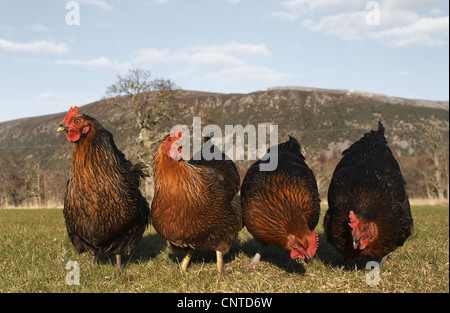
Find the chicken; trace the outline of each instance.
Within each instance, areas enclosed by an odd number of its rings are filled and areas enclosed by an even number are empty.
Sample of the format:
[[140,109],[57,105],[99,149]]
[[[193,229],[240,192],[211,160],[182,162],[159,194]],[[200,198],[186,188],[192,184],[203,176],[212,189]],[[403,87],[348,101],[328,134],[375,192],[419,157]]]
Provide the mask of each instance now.
[[241,203],[243,214],[244,225],[260,244],[258,251],[245,269],[247,271],[256,267],[261,257],[265,245],[274,245],[279,246],[289,251],[291,259],[302,259],[309,263],[314,256],[318,247],[318,236],[315,228],[318,223],[320,212],[320,202],[316,180],[313,173],[306,163],[299,144],[295,138],[289,136],[289,140],[278,145],[278,164],[276,169],[272,171],[260,171],[259,165],[270,160],[266,157],[270,154],[271,147],[266,156],[254,163],[248,170],[242,184],[241,191]]
[[380,260],[398,247],[402,246],[413,230],[413,222],[408,197],[405,190],[405,183],[400,168],[389,147],[384,134],[385,130],[381,122],[379,122],[378,130],[367,133],[360,139],[343,152],[343,157],[337,165],[330,184],[328,194],[328,201],[329,207],[324,218],[324,230],[327,241],[333,245],[348,260],[362,261],[367,259]]
[[92,253],[91,266],[94,265],[97,253],[110,252],[116,255],[116,265],[120,270],[122,254],[129,254],[141,238],[149,223],[150,209],[147,201],[142,195],[139,188],[140,178],[147,176],[144,172],[145,166],[141,163],[133,165],[115,145],[112,134],[108,131],[95,119],[86,115],[78,115],[79,107],[70,109],[57,131],[66,133],[67,140],[73,143],[73,153],[63,212],[69,237],[78,253],[88,252]]
[[191,159],[188,163],[181,158],[183,138],[181,128],[177,125],[175,132],[166,136],[155,153],[153,162],[155,185],[155,192],[151,207],[151,215],[153,226],[157,232],[174,246],[188,252],[180,264],[182,272],[186,270],[194,250],[215,250],[217,259],[217,269],[220,274],[225,274],[228,269],[223,266],[223,255],[228,252],[242,226],[242,213],[239,205],[232,201],[239,189],[240,181],[239,174],[233,161],[227,158],[222,153],[222,160],[214,160],[207,161],[203,157],[199,160]]

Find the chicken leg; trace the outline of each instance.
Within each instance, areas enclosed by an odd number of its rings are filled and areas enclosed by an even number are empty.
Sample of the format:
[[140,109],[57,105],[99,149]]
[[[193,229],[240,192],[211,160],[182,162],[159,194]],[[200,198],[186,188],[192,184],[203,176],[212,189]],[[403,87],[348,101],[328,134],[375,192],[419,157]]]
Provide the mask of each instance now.
[[217,268],[219,275],[220,275],[224,276],[228,274],[232,271],[232,267],[228,264],[224,264],[223,259],[223,252],[221,251],[216,250]]
[[221,251],[216,250],[217,267],[217,269],[220,275],[224,274],[223,273],[223,255]]
[[95,267],[96,263],[96,261],[97,257],[95,252],[93,252],[91,257],[89,265],[91,269]]
[[263,245],[260,245],[256,253],[249,263],[244,267],[244,272],[246,272],[250,271],[254,269],[258,266],[262,253],[264,248]]
[[189,249],[187,252],[186,256],[183,259],[180,265],[181,270],[184,272],[186,272],[187,267],[193,254],[194,249]]
[[116,256],[116,269],[120,271],[121,269],[121,256],[122,255],[118,254]]

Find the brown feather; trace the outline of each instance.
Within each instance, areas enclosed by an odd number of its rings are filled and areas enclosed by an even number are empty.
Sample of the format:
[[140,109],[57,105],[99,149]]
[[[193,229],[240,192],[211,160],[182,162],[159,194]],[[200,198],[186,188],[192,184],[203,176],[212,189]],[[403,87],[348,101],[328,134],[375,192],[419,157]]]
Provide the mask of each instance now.
[[143,172],[143,165],[132,165],[116,147],[111,134],[101,126],[99,122],[89,116],[81,115],[90,125],[90,131],[86,134],[81,136],[80,140],[74,143],[73,153],[63,212],[69,237],[79,253],[89,251],[93,253],[104,252],[111,252],[115,254],[129,254],[141,238],[143,233],[149,222],[149,206],[139,189],[139,178],[146,176]]
[[300,147],[297,141],[292,136],[289,142],[279,145],[278,166],[274,171],[259,171],[260,160],[253,164],[248,170],[243,182],[241,190],[241,201],[244,219],[244,224],[251,234],[260,242],[279,246],[288,250],[292,249],[289,243],[289,238],[293,235],[305,242],[307,241],[306,237],[317,225],[320,213],[320,201],[315,178],[313,172],[308,168],[300,151]]
[[233,161],[204,161],[186,162],[182,160],[173,160],[164,153],[162,147],[163,142],[154,156],[154,162],[155,192],[151,207],[151,214],[154,228],[173,245],[183,248],[187,247],[204,250],[215,250],[227,253],[242,227],[242,215],[240,209],[232,200],[239,189],[239,175]]

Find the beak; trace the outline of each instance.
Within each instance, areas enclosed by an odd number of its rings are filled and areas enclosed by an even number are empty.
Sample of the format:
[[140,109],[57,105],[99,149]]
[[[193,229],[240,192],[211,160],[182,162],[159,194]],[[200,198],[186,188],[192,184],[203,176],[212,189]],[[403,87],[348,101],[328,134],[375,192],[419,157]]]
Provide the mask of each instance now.
[[61,132],[66,131],[69,129],[66,125],[65,127],[64,124],[62,124],[57,128],[57,132]]
[[176,141],[175,144],[178,150],[182,149],[183,145],[183,139],[180,139]]
[[311,258],[307,255],[305,255],[305,261],[307,264],[311,264],[312,266],[313,262],[313,258]]
[[353,238],[353,248],[356,249],[357,249],[360,243],[361,238],[355,239],[357,238]]

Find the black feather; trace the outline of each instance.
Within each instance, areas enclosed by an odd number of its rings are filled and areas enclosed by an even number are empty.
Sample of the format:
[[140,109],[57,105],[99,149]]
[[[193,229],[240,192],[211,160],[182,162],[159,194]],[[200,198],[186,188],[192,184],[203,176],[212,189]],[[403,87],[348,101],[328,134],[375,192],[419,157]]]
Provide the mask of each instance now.
[[[385,130],[383,124],[379,121],[378,130],[367,133],[343,152],[343,157],[335,168],[328,192],[328,202],[329,208],[324,219],[324,229],[327,240],[337,248],[337,250],[349,258],[357,259],[364,258],[381,258],[401,246],[410,235],[413,229],[413,224],[408,197],[405,188],[405,184],[400,167],[387,144],[384,134]],[[377,235],[364,250],[353,249],[352,242],[351,228],[348,224],[350,210],[367,222],[375,223],[377,230]]]

